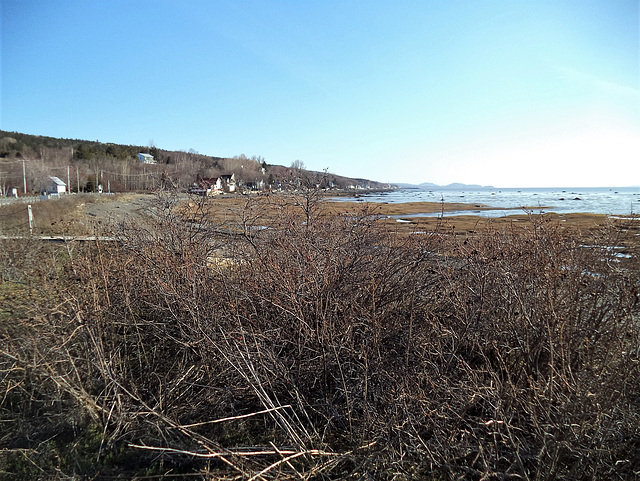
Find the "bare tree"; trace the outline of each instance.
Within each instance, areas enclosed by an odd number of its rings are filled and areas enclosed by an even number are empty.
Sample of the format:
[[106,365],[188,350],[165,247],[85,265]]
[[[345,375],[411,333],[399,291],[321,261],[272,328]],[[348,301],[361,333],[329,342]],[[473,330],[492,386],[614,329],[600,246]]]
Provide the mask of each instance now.
[[298,159],[293,161],[292,162],[290,168],[298,171],[303,170],[305,170],[305,166],[304,162]]

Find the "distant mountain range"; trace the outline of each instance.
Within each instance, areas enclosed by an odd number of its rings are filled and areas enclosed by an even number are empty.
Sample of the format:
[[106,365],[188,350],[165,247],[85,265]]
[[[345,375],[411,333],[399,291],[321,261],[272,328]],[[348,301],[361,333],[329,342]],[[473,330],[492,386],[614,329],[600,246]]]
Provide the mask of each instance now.
[[398,183],[394,184],[402,188],[420,189],[429,190],[437,189],[444,190],[491,190],[495,188],[492,186],[484,186],[476,184],[453,183],[446,185],[441,185],[425,182],[420,184]]

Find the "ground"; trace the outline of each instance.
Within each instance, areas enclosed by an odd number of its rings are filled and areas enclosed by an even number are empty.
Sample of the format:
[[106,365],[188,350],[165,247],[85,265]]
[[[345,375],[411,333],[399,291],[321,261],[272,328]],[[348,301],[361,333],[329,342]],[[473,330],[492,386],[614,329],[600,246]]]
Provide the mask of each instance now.
[[[196,218],[203,215],[216,224],[225,227],[238,224],[244,218],[258,225],[268,223],[281,214],[283,208],[303,208],[306,201],[304,196],[293,197],[277,194],[248,196],[244,195],[223,195],[211,198],[205,198],[183,194],[173,197],[141,193],[124,193],[112,195],[87,194],[73,195],[56,200],[34,202],[33,209],[36,229],[33,234],[46,234],[89,235],[111,231],[124,223],[145,221],[157,208],[178,205],[181,212]],[[322,204],[324,213],[332,215],[356,213],[366,210],[377,217],[392,230],[401,233],[433,232],[466,237],[488,228],[501,230],[528,225],[529,215],[520,210],[505,210],[505,217],[489,218],[473,215],[466,215],[427,217],[412,217],[411,214],[486,209],[492,207],[458,203],[414,202],[398,204],[357,202],[340,202],[325,200]],[[562,227],[574,230],[584,237],[613,221],[626,229],[640,232],[640,223],[631,217],[612,219],[605,215],[584,213],[564,214],[546,213],[544,218]],[[26,209],[19,204],[0,205],[0,234],[26,232]],[[15,213],[16,221],[11,223],[11,216]]]

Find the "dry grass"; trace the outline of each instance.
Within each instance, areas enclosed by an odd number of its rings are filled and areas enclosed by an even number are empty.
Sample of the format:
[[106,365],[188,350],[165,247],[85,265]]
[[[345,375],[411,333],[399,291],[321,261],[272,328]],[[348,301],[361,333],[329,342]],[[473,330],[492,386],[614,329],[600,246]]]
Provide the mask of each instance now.
[[[610,247],[634,241],[634,230],[613,224],[588,232],[591,247],[584,247],[586,233],[568,230],[550,218],[532,216],[522,223],[478,229],[473,236],[450,236],[451,226],[441,221],[429,233],[405,235],[387,228],[368,204],[329,214],[314,191],[303,197],[271,199],[250,198],[223,209],[224,203],[193,202],[187,212],[172,198],[161,199],[153,225],[124,226],[119,244],[72,247],[48,258],[62,269],[35,269],[34,260],[19,270],[40,292],[30,313],[2,326],[7,348],[1,353],[4,438],[4,470],[45,476],[152,475],[191,473],[206,479],[631,479],[640,473],[640,326],[638,322],[638,269],[634,261],[623,267]],[[36,429],[33,419],[48,419],[49,432]],[[211,262],[221,251],[234,262]],[[26,436],[21,445],[11,444],[10,437]]]
[[[338,202],[316,195],[323,214],[334,216],[360,212],[364,209],[381,219],[380,221],[395,231],[404,232],[426,231],[431,232],[441,230],[443,219],[436,217],[419,217],[414,214],[473,210],[494,209],[489,207],[468,204],[423,202],[396,203]],[[270,194],[262,196],[246,197],[230,196],[205,199],[192,199],[182,205],[183,212],[188,215],[190,209],[201,209],[203,203],[209,211],[209,220],[219,225],[227,223],[238,223],[245,211],[246,204],[252,205],[254,211],[259,209],[266,220],[270,222],[277,218],[283,206],[304,203],[304,196]],[[489,227],[500,229],[510,228],[514,224],[529,222],[532,216],[537,216],[536,209],[531,209],[532,214],[525,213],[522,209],[504,209],[504,217],[485,218],[475,215],[460,215],[444,217],[449,230],[464,236]],[[543,219],[555,221],[562,227],[582,232],[587,232],[604,227],[609,221],[606,215],[585,213],[563,214],[548,213],[541,216]]]
[[[33,235],[91,235],[99,231],[111,229],[115,223],[125,220],[138,220],[140,207],[152,200],[154,196],[147,194],[139,194],[126,193],[113,195],[84,194],[63,196],[46,200],[39,200],[31,202],[33,217]],[[28,202],[16,202],[16,203],[0,205],[0,234],[9,235],[29,235]]]

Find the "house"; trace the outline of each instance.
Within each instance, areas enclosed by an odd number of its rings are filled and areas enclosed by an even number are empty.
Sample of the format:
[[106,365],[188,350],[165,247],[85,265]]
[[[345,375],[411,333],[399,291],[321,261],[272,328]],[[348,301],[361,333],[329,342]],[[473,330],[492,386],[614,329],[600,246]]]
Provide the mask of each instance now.
[[138,153],[137,156],[142,163],[151,164],[156,164],[156,161],[152,155],[145,153]]
[[46,192],[48,194],[62,194],[66,193],[66,189],[67,187],[66,183],[57,177],[53,176],[49,176],[50,182],[47,187]]
[[208,196],[217,194],[223,192],[223,186],[221,178],[201,178],[198,182],[194,183],[192,187],[189,189],[189,193]]
[[221,177],[215,177],[213,178],[202,178],[199,184],[207,189],[207,190],[220,192],[223,191],[223,185]]
[[259,191],[264,189],[265,185],[265,184],[264,180],[258,180],[254,182],[247,182],[246,185],[246,189],[250,191]]
[[232,175],[223,175],[220,177],[225,190],[229,192],[235,192],[236,190],[236,183],[235,174],[230,174]]

